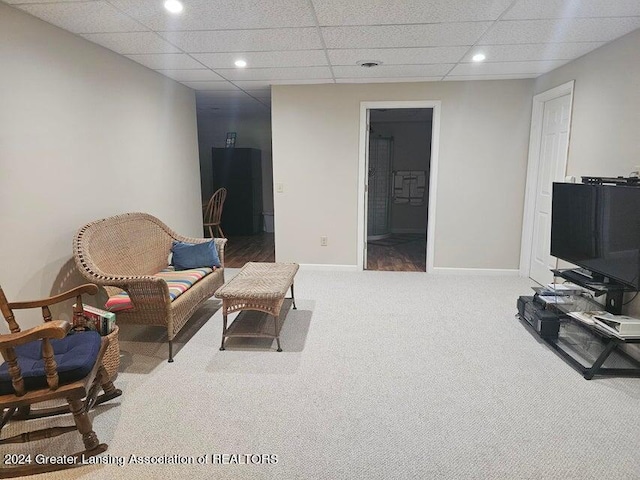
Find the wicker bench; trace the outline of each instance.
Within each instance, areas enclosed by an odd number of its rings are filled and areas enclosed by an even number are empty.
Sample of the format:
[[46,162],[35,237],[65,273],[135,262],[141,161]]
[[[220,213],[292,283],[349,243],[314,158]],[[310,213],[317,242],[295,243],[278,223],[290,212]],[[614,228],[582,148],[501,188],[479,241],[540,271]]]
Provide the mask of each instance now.
[[166,281],[154,275],[167,268],[173,241],[201,243],[212,239],[184,237],[176,233],[158,219],[146,213],[128,213],[95,221],[87,224],[78,231],[74,240],[74,258],[79,271],[88,281],[104,287],[110,297],[126,290],[134,308],[116,312],[118,324],[128,323],[166,327],[169,345],[169,362],[173,361],[173,339],[199,306],[213,295],[224,282],[224,248],[227,240],[218,238],[214,240],[222,266],[200,279],[172,301]]
[[[260,337],[275,338],[278,346],[277,351],[282,352],[279,336],[281,325],[278,321],[286,293],[290,287],[293,309],[296,309],[293,283],[295,275],[299,267],[296,263],[267,263],[249,262],[243,266],[239,273],[226,284],[216,291],[215,296],[223,301],[223,330],[220,350],[225,350],[225,339],[232,337]],[[228,313],[238,312],[242,310],[254,310],[264,312],[272,316],[274,321],[274,328],[262,328],[256,331],[247,331],[242,329],[238,317],[228,329],[227,324]]]

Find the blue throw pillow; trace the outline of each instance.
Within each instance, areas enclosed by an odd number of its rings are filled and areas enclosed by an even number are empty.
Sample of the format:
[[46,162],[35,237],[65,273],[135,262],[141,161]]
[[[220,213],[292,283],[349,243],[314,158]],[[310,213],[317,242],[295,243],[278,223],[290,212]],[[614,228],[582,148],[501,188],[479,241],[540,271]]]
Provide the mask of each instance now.
[[214,241],[209,241],[204,243],[194,244],[174,241],[171,250],[173,254],[172,259],[172,264],[176,270],[183,270],[204,267],[222,267]]

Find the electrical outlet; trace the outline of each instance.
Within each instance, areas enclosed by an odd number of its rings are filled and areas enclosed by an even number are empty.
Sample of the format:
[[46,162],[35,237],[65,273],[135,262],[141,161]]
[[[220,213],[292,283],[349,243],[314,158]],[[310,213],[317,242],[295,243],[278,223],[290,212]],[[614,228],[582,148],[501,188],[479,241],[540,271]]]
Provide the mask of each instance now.
[[284,193],[284,184],[282,183],[277,183],[276,186],[276,192],[279,193]]
[[320,245],[323,246],[327,246],[328,244],[328,237],[326,236],[321,236],[320,239]]

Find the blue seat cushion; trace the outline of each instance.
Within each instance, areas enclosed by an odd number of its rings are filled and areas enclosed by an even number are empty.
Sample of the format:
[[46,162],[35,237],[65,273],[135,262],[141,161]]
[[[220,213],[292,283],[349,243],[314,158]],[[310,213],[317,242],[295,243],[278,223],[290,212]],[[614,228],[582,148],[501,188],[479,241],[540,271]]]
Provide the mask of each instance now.
[[[60,385],[67,384],[82,379],[91,371],[97,359],[101,344],[101,337],[97,332],[93,331],[77,332],[62,339],[51,341],[58,372]],[[48,387],[44,367],[44,361],[42,357],[42,342],[38,340],[16,347],[15,350],[21,372],[27,391],[35,390]],[[15,393],[8,370],[8,365],[5,361],[0,367],[0,394],[11,394]]]

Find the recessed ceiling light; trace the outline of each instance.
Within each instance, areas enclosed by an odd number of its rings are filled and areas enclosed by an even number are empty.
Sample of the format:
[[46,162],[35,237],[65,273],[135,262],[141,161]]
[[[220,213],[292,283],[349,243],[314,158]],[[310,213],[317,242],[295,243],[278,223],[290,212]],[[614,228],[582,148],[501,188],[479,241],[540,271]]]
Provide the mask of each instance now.
[[475,62],[479,62],[484,61],[486,57],[484,54],[480,53],[478,53],[472,57],[472,60]]
[[183,6],[181,2],[177,0],[167,0],[164,2],[164,6],[169,12],[174,13],[178,13],[182,11],[183,10]]
[[247,66],[247,62],[245,60],[239,59],[235,61],[235,65],[240,68],[245,67]]

